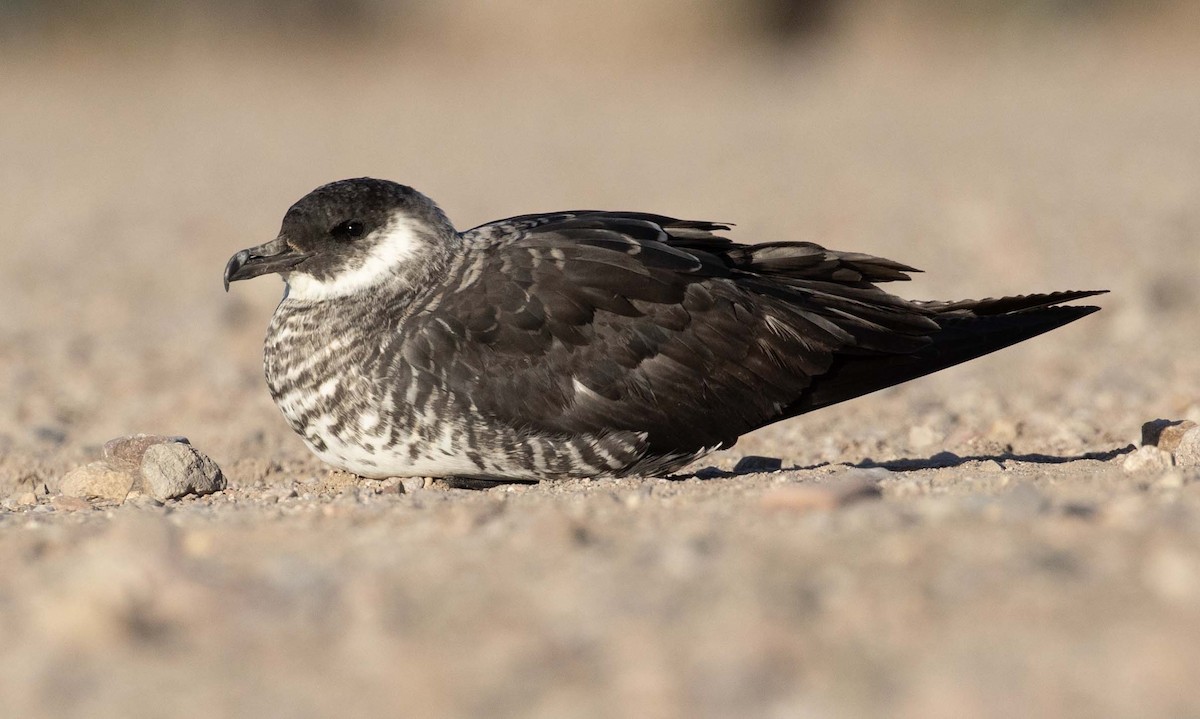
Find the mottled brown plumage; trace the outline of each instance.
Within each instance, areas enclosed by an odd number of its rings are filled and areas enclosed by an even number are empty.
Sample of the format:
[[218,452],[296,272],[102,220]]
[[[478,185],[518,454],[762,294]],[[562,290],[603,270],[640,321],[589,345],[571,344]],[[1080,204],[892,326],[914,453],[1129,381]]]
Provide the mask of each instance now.
[[444,474],[521,479],[667,472],[756,428],[951,366],[1066,324],[1098,309],[1059,304],[1098,293],[1083,291],[953,302],[914,302],[886,293],[878,284],[907,279],[913,268],[885,259],[793,241],[742,246],[720,235],[728,226],[632,212],[577,211],[509,218],[458,234],[433,202],[405,186],[361,178],[324,185],[292,206],[276,241],[235,255],[226,271],[227,281],[279,270],[289,285],[268,333],[266,360],[269,388],[291,424],[324,460],[363,475]]

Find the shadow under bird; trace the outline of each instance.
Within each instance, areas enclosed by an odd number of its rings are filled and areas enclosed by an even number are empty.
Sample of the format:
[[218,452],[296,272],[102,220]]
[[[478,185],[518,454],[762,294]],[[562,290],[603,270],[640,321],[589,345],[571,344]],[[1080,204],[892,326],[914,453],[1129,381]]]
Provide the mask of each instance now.
[[1060,304],[1104,291],[1069,291],[981,300],[910,301],[885,292],[877,284],[906,279],[915,268],[866,254],[833,251],[805,241],[740,245],[718,234],[729,226],[636,212],[572,211],[511,217],[459,233],[434,202],[408,186],[362,177],[320,186],[288,209],[276,239],[233,255],[225,270],[225,284],[270,273],[281,274],[287,286],[266,333],[264,366],[269,391],[288,422],[318,457],[336,467],[367,477],[421,476],[524,480],[670,473],[760,427],[931,373],[1055,329],[1100,309]]

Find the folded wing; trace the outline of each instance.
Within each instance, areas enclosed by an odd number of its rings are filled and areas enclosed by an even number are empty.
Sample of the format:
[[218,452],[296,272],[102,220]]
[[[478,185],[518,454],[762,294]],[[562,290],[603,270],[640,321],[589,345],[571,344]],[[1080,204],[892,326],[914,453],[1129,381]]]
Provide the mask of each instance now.
[[579,211],[512,218],[471,230],[462,235],[473,252],[447,284],[457,288],[414,316],[406,340],[440,381],[471,400],[478,412],[514,427],[567,435],[630,432],[644,436],[650,452],[680,454],[732,443],[740,435],[766,424],[910,379],[1003,347],[1083,316],[1094,308],[1053,306],[1092,293],[1082,292],[954,303],[926,303],[904,300],[881,290],[876,283],[907,279],[913,268],[865,254],[835,252],[807,242],[740,245],[717,234],[725,225],[645,214]]

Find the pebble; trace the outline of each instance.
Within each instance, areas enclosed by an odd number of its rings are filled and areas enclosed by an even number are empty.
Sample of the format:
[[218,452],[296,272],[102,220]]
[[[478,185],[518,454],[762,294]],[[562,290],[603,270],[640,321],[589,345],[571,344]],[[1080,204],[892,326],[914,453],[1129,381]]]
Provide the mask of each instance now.
[[1142,424],[1142,446],[1155,446],[1166,452],[1175,453],[1186,435],[1197,429],[1197,423],[1190,420],[1172,420],[1158,419]]
[[77,468],[64,475],[60,487],[62,494],[69,497],[84,498],[96,498],[123,501],[134,485],[134,476],[130,473],[119,470],[106,461],[97,461]]
[[1155,471],[1163,472],[1170,469],[1173,465],[1173,459],[1171,454],[1153,445],[1146,445],[1127,455],[1122,465],[1123,470],[1128,473],[1135,473]]
[[31,507],[37,504],[37,496],[32,492],[27,491],[23,493],[10,495],[3,500],[0,504],[3,508],[14,511]]
[[149,446],[144,450],[140,467],[142,480],[142,491],[160,501],[182,497],[191,494],[204,495],[225,489],[226,482],[221,470],[211,459],[188,444],[180,442],[167,442]]
[[190,444],[188,438],[181,436],[177,436],[150,434],[136,434],[112,439],[106,442],[103,447],[103,457],[113,466],[135,476],[140,470],[144,454],[151,446],[168,443]]
[[398,493],[413,493],[426,488],[431,484],[427,478],[417,477],[405,477],[401,479],[399,486],[403,488]]
[[877,479],[859,475],[837,479],[821,484],[796,484],[772,489],[761,496],[760,505],[763,509],[771,511],[787,511],[800,513],[818,510],[832,510],[859,501],[879,498],[881,494]]
[[91,509],[92,505],[84,499],[73,496],[61,495],[53,498],[50,502],[56,510],[69,512],[87,510]]
[[135,491],[130,493],[126,499],[125,504],[138,508],[146,509],[164,506],[162,502],[153,497],[143,493]]
[[1200,466],[1200,427],[1193,427],[1182,436],[1175,451],[1175,461],[1177,465],[1184,467],[1193,467]]

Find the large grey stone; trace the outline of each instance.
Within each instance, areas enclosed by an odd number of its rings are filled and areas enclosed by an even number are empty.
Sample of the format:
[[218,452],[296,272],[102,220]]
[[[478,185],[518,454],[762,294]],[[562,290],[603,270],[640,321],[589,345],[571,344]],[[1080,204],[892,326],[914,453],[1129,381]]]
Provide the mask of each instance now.
[[204,495],[224,489],[226,485],[225,479],[219,467],[208,457],[189,445],[177,441],[150,445],[144,451],[141,464],[142,491],[160,501],[179,498],[189,494]]

